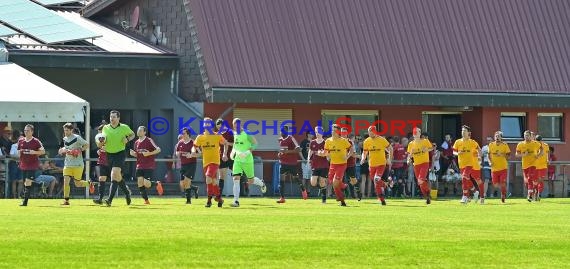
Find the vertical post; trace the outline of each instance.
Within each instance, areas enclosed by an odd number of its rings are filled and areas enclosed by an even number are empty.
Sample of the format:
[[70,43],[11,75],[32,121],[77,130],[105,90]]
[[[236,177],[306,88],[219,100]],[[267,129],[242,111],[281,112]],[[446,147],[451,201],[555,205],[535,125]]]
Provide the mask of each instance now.
[[[85,139],[88,143],[90,146],[91,138],[90,115],[90,106],[87,102],[85,108],[84,106],[85,112]],[[85,164],[85,168],[86,180],[90,181],[90,160],[89,162],[90,154],[90,150],[89,147],[85,154],[86,158]],[[88,199],[89,197],[89,186],[87,186],[85,190],[85,198]]]

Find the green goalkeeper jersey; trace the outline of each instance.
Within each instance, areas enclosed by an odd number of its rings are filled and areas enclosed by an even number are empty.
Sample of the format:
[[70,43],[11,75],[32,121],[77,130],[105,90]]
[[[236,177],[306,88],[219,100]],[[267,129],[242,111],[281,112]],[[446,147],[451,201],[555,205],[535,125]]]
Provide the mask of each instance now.
[[243,162],[253,162],[253,156],[251,152],[252,146],[252,142],[251,144],[250,138],[246,132],[246,131],[242,130],[239,134],[234,133],[234,138],[233,151],[235,151],[236,152],[234,160],[236,161]]

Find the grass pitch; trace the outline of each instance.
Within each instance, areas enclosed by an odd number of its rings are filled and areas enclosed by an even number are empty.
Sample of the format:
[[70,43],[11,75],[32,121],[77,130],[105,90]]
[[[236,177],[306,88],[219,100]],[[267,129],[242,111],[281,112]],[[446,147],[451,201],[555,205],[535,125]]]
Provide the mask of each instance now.
[[241,208],[230,208],[231,198],[227,198],[223,208],[204,208],[205,198],[194,200],[192,205],[185,205],[183,199],[151,198],[152,205],[144,206],[140,198],[135,197],[131,206],[126,206],[123,197],[118,197],[110,208],[93,205],[90,200],[73,199],[69,207],[59,206],[60,200],[31,200],[27,208],[18,207],[20,200],[0,200],[0,268],[259,268],[566,268],[570,262],[570,199],[544,199],[539,203],[530,203],[525,200],[510,199],[504,206],[497,199],[488,199],[486,205],[470,204],[463,207],[457,200],[435,201],[427,207],[422,200],[388,200],[388,206],[382,207],[374,200],[347,200],[349,207],[339,207],[332,199],[324,206],[316,199],[305,201],[291,198],[283,205],[276,204],[273,198],[243,198]]

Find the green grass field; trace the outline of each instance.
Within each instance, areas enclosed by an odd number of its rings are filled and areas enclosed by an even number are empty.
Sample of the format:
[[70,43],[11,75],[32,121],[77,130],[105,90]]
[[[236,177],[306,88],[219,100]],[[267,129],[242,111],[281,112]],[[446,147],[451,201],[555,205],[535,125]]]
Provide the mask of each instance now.
[[324,206],[316,199],[307,201],[291,199],[281,206],[268,198],[243,198],[241,208],[229,208],[230,197],[223,208],[204,208],[204,198],[194,200],[192,205],[183,205],[183,199],[151,198],[152,205],[144,206],[138,196],[131,206],[126,206],[123,198],[117,198],[111,208],[92,205],[91,200],[75,199],[70,207],[59,207],[60,200],[31,200],[27,208],[18,207],[20,200],[0,200],[0,268],[261,268],[566,268],[570,263],[570,199],[544,199],[539,203],[510,199],[506,205],[500,205],[498,200],[488,200],[486,205],[460,205],[458,200],[435,201],[427,207],[422,200],[388,200],[388,206],[380,207],[375,200],[348,200],[348,208],[339,207],[333,200]]

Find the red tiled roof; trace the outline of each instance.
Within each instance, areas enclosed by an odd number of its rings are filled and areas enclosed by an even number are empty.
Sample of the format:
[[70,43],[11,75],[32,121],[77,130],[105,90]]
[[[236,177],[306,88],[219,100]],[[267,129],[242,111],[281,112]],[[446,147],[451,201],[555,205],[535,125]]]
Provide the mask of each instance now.
[[238,0],[185,0],[190,6],[199,46],[197,56],[203,60],[209,86],[216,87],[351,89],[398,89],[467,91],[474,92],[570,93],[570,42],[570,1],[562,0]]

